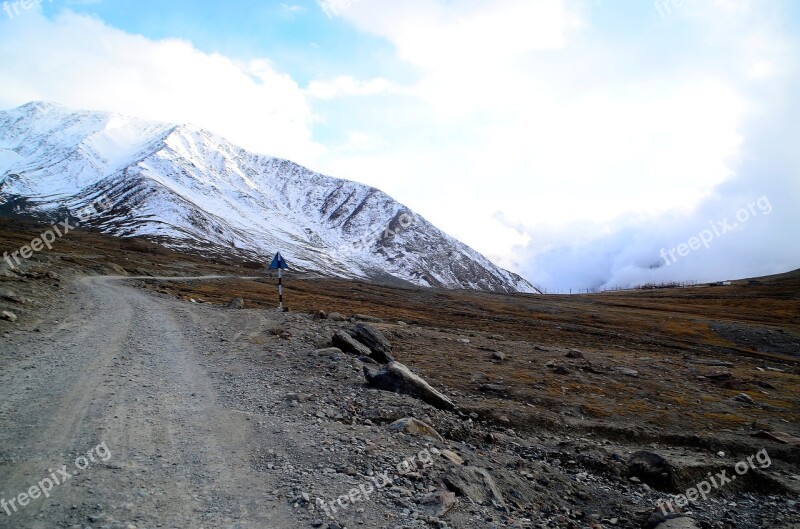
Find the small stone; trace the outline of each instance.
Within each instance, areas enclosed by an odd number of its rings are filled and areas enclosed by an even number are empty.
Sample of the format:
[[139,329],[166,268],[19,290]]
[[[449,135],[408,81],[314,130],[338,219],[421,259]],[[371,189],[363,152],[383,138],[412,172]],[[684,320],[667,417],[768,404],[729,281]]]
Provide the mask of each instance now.
[[430,437],[440,441],[443,440],[442,436],[431,426],[424,422],[411,417],[397,420],[388,427],[392,430],[401,431],[415,435],[420,435]]
[[285,400],[292,402],[292,401],[297,402],[305,402],[310,400],[310,396],[307,394],[295,392],[290,392],[285,395]]
[[639,376],[639,372],[633,369],[628,368],[620,366],[612,367],[612,371],[617,372],[625,376],[634,377],[634,378]]
[[454,452],[446,449],[441,451],[441,455],[448,460],[453,463],[457,465],[464,465],[464,460],[459,455]]
[[340,348],[336,347],[327,347],[329,348],[317,349],[314,354],[321,356],[341,355],[344,352]]
[[18,318],[17,317],[13,312],[7,311],[3,311],[0,315],[0,319],[5,320],[11,322],[16,322]]
[[353,317],[354,320],[359,321],[374,323],[380,323],[382,320],[379,318],[367,315],[361,314],[354,314]]
[[0,289],[0,298],[1,298],[20,304],[24,304],[26,300],[12,291],[8,290]]
[[228,309],[243,309],[245,305],[243,298],[239,297],[236,297],[231,300],[227,306]]
[[662,522],[655,526],[655,529],[697,529],[698,527],[697,523],[691,518],[684,516],[680,516],[682,517],[677,517],[668,519]]
[[444,516],[456,503],[456,495],[452,492],[444,490],[439,490],[435,492],[424,496],[420,499],[420,509],[429,516],[436,518]]

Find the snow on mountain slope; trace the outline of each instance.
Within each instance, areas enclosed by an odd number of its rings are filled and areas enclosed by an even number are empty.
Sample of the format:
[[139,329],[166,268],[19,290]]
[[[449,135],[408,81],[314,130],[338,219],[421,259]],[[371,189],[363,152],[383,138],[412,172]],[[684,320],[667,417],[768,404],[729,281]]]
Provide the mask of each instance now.
[[385,280],[393,278],[418,285],[512,292],[536,292],[535,288],[521,277],[499,268],[475,251],[446,234],[381,191],[362,184],[321,175],[286,160],[252,154],[207,131],[192,126],[147,122],[116,114],[96,112],[74,112],[50,103],[31,103],[0,114],[0,190],[6,199],[22,199],[29,214],[53,214],[67,210],[74,213],[100,201],[105,207],[87,222],[92,227],[120,237],[144,236],[170,247],[202,252],[209,255],[233,255],[266,260],[279,249],[294,267],[340,277]]

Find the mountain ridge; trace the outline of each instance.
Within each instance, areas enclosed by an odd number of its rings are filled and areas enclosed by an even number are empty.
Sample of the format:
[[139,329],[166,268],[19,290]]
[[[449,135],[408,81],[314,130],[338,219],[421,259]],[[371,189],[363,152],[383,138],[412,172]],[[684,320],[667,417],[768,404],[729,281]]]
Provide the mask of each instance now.
[[72,212],[86,209],[99,201],[108,206],[86,220],[89,227],[120,237],[144,236],[172,248],[208,252],[209,256],[232,255],[262,259],[279,249],[298,268],[344,278],[373,279],[389,276],[413,285],[509,292],[537,292],[536,288],[517,275],[498,267],[478,252],[450,236],[379,189],[355,182],[323,175],[288,160],[252,153],[205,129],[193,125],[146,121],[110,112],[73,111],[53,103],[35,102],[0,113],[0,192],[10,198],[25,198],[25,213],[34,215],[66,210]]

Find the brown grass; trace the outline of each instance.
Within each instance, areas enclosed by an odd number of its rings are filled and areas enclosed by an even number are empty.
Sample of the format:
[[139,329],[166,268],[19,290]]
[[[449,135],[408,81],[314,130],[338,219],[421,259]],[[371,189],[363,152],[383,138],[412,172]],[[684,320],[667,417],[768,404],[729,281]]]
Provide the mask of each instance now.
[[[800,435],[800,350],[785,345],[800,342],[800,272],[760,279],[757,285],[738,280],[732,286],[619,292],[577,296],[507,295],[478,292],[405,288],[336,279],[308,278],[289,271],[284,277],[285,303],[295,312],[337,311],[346,315],[367,314],[384,320],[380,327],[391,336],[397,359],[414,366],[435,385],[462,393],[461,405],[485,411],[488,416],[509,416],[517,429],[544,423],[558,426],[579,421],[684,434],[731,429],[748,436],[753,423]],[[53,250],[32,264],[41,268],[69,268],[79,273],[113,273],[107,265],[114,263],[134,274],[173,275],[252,275],[257,268],[254,263],[212,262],[199,257],[175,253],[141,241],[126,241],[92,233],[76,232],[57,242]],[[262,279],[181,283],[148,281],[143,286],[181,298],[223,304],[241,295],[250,309],[275,310],[277,303],[276,279],[261,269]],[[712,359],[733,362],[732,377],[749,382],[747,391],[758,405],[748,406],[729,400],[740,392],[701,377],[719,369],[698,362]],[[36,235],[38,228],[0,220],[0,237],[6,250],[26,243]],[[508,390],[504,396],[481,393],[479,387],[487,382],[500,383]],[[774,331],[774,343],[738,338],[766,330]],[[611,370],[614,365],[639,370],[639,378],[627,377]],[[721,336],[711,325],[728,324],[740,334]],[[544,364],[551,360],[568,368],[568,374],[556,374]],[[572,348],[583,350],[586,360],[570,360],[563,357]],[[504,362],[492,362],[490,349],[502,350],[509,358]],[[470,344],[459,343],[458,338],[470,338]],[[773,388],[757,386],[758,381]]]

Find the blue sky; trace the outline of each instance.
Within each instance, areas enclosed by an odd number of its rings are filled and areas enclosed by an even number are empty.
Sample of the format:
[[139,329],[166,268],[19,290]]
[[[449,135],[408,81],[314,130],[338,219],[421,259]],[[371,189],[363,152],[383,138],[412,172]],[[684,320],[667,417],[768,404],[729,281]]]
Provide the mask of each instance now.
[[[73,107],[124,112],[145,118],[202,125],[249,149],[291,159],[326,174],[360,181],[380,188],[504,266],[551,290],[671,280],[709,280],[773,273],[800,266],[800,245],[796,245],[800,197],[800,162],[797,151],[800,6],[789,0],[414,0],[325,0],[298,2],[127,0],[48,0],[30,9],[0,12],[0,107],[8,108],[36,99],[54,100]],[[660,255],[766,195],[772,207],[710,244],[668,263]]]
[[396,75],[403,66],[394,61],[390,44],[379,38],[354,31],[343,19],[327,16],[316,2],[277,2],[246,0],[233,2],[217,1],[111,0],[80,2],[62,2],[51,0],[42,4],[46,15],[55,16],[67,6],[74,12],[98,17],[110,25],[135,34],[140,34],[152,39],[179,38],[191,41],[194,46],[207,53],[217,53],[241,59],[269,58],[277,70],[289,73],[299,84],[305,84],[314,79],[336,75],[345,70],[358,77],[380,75],[390,72]]

